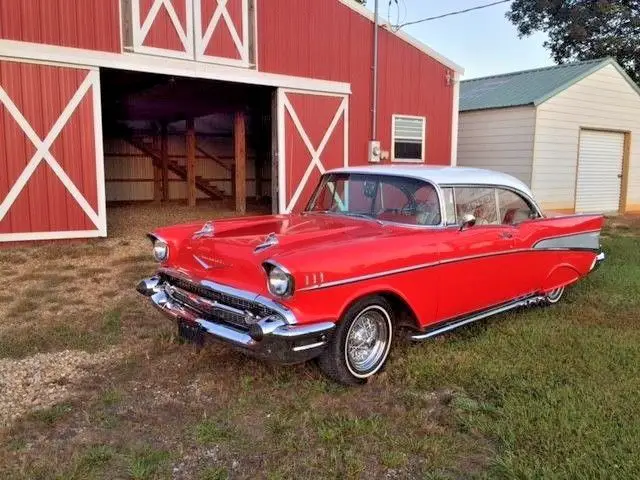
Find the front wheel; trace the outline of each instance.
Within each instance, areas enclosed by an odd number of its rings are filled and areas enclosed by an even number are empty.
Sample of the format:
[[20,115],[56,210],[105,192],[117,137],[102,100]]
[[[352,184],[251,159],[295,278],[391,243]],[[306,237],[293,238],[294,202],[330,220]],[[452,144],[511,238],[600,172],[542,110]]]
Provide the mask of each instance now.
[[354,385],[366,383],[367,379],[379,371],[385,363],[389,354],[393,337],[392,307],[383,297],[373,296],[359,301],[349,308],[342,318],[327,348],[318,359],[318,363],[322,371],[333,380],[346,385]]

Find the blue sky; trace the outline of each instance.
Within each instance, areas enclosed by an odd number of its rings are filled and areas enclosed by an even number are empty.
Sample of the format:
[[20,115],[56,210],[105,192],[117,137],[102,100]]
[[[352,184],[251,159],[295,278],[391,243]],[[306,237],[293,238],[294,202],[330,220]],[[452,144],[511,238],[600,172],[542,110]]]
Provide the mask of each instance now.
[[[542,45],[546,38],[545,34],[537,34],[527,38],[519,39],[515,28],[504,16],[510,5],[507,3],[455,16],[406,27],[403,30],[466,69],[464,79],[545,66],[553,64],[548,52]],[[400,23],[472,7],[491,2],[487,0],[398,0],[401,5],[400,12]],[[388,0],[379,0],[381,14],[386,19],[388,12]],[[391,23],[396,24],[398,11],[394,3],[391,8]],[[368,0],[367,7],[373,10],[374,0]]]

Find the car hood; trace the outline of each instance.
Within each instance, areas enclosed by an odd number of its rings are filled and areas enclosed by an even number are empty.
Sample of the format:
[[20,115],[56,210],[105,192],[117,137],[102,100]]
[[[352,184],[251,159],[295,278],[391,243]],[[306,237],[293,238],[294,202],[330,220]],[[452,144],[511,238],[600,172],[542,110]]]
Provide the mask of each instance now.
[[329,214],[301,214],[248,217],[212,221],[213,233],[208,235],[198,235],[204,223],[172,227],[155,231],[155,235],[167,240],[183,237],[179,244],[172,244],[173,248],[178,250],[177,255],[170,256],[169,265],[207,278],[238,287],[266,293],[266,278],[262,263],[267,260],[278,260],[293,252],[300,254],[318,249],[332,248],[361,239],[370,239],[389,233],[377,221]]

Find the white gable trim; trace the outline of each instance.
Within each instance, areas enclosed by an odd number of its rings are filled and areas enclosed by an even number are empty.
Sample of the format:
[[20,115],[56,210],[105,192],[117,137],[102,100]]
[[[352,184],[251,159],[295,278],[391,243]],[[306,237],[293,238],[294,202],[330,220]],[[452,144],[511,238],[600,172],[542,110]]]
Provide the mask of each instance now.
[[176,58],[161,58],[149,55],[130,53],[112,53],[8,40],[0,40],[0,56],[20,60],[31,60],[43,63],[48,62],[87,69],[87,64],[96,67],[103,67],[187,77],[198,78],[295,89],[309,91],[317,91],[345,95],[351,94],[351,87],[350,83],[268,73],[213,64],[188,61]]
[[[395,33],[392,29],[392,25],[386,21],[380,19],[380,27],[384,28],[391,33],[444,65],[450,68],[461,75],[464,74],[464,68],[434,50],[430,47],[404,32],[400,30]],[[337,0],[342,4],[373,22],[374,20],[374,14],[365,7],[352,0]]]

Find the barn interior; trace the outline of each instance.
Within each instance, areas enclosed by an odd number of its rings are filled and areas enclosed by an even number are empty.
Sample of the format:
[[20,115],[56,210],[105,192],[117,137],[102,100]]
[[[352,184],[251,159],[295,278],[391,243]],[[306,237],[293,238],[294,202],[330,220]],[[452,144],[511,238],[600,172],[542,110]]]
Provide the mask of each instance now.
[[181,202],[190,206],[207,202],[217,202],[221,208],[232,209],[241,214],[249,210],[272,209],[272,123],[271,119],[273,88],[210,80],[109,69],[101,69],[102,118],[104,145],[106,196],[108,206],[138,202]]

